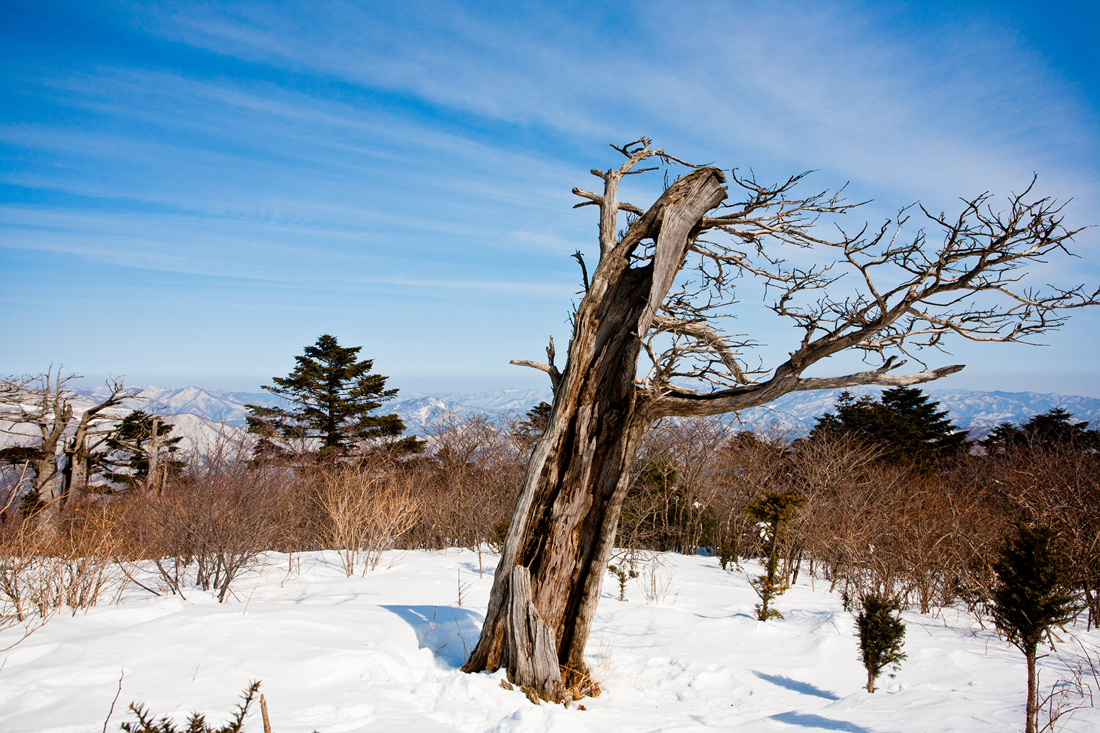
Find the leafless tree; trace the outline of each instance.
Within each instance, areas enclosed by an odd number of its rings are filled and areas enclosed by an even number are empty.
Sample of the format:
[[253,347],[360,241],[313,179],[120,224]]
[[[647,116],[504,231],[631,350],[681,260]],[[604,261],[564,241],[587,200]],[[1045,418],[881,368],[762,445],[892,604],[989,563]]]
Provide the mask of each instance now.
[[122,379],[107,379],[108,396],[83,411],[68,447],[63,440],[74,419],[73,401],[77,395],[67,384],[80,376],[75,374],[63,375],[63,366],[55,372],[52,367],[47,372],[34,377],[4,380],[4,388],[0,394],[0,419],[8,425],[3,430],[13,435],[26,436],[17,426],[27,426],[39,433],[39,456],[34,465],[33,498],[39,509],[39,525],[46,527],[55,525],[67,496],[66,490],[72,485],[72,473],[65,471],[70,480],[62,481],[63,473],[58,466],[59,453],[68,459],[78,459],[84,466],[87,453],[86,438],[96,419],[104,411],[138,395],[136,391],[127,389]]
[[215,594],[220,603],[233,597],[232,584],[256,564],[263,552],[280,544],[289,527],[287,502],[296,499],[292,476],[282,467],[273,464],[251,465],[249,444],[220,441],[209,453],[193,455],[184,474],[172,477],[161,492],[129,494],[124,500],[128,505],[128,525],[135,551],[153,562],[168,590],[183,596],[189,582]]
[[1004,454],[991,456],[982,460],[984,488],[1016,518],[1054,528],[1071,583],[1082,591],[1088,614],[1088,626],[1100,625],[1100,510],[1100,455],[1068,445],[1035,445],[1021,447]]
[[[618,168],[591,171],[604,185],[600,194],[574,188],[574,193],[599,210],[599,262],[591,275],[582,268],[585,295],[573,316],[573,332],[565,368],[556,368],[552,341],[546,363],[513,362],[542,370],[550,376],[555,398],[548,426],[533,451],[499,563],[481,636],[463,669],[472,672],[507,666],[510,676],[545,699],[561,700],[586,685],[584,652],[639,442],[658,418],[715,415],[768,403],[789,392],[870,384],[897,386],[926,382],[961,370],[959,364],[898,375],[904,356],[921,347],[938,347],[949,334],[976,341],[1020,341],[1060,325],[1066,309],[1096,304],[1098,294],[1080,287],[1039,292],[1019,286],[1022,269],[1063,251],[1076,231],[1063,226],[1060,204],[1033,196],[1031,187],[1009,199],[1007,211],[994,211],[989,193],[964,201],[957,218],[911,208],[878,229],[824,235],[817,220],[852,210],[837,194],[797,195],[798,175],[774,187],[710,166],[690,166],[641,139],[617,149],[626,159]],[[769,370],[760,364],[753,369],[739,352],[751,346],[749,338],[724,336],[717,322],[733,301],[732,284],[740,277],[755,277],[773,294],[772,311],[791,320],[800,333],[788,359]],[[657,169],[646,162],[686,168],[648,210],[620,200],[620,184],[629,176]],[[853,348],[880,365],[867,371],[828,378],[804,377],[804,371],[825,358]],[[792,247],[818,248],[833,255],[833,265],[805,267],[785,263],[781,252]],[[849,295],[841,295],[840,273],[846,268],[855,274],[858,285]],[[924,222],[913,238],[903,240],[900,230],[913,214]],[[727,180],[741,194],[728,204]]]

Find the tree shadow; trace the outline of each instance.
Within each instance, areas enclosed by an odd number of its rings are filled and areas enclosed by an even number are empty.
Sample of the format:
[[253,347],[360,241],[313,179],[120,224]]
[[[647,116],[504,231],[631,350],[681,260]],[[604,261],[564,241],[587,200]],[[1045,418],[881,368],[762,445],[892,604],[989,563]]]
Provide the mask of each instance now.
[[785,713],[769,716],[769,720],[775,720],[790,725],[794,725],[809,728],[818,728],[827,730],[842,731],[849,733],[873,733],[871,730],[848,722],[832,720],[818,715],[790,711]]
[[482,565],[480,573],[477,560],[461,561],[458,563],[464,573],[478,578],[487,577],[491,579],[495,572],[497,563],[497,559],[494,555],[491,562],[486,561]]
[[802,682],[783,676],[765,674],[755,670],[753,674],[764,680],[785,688],[799,693],[813,696],[835,701],[841,698],[833,693],[822,689],[808,683]]
[[385,605],[381,607],[399,616],[411,626],[416,634],[420,649],[428,649],[442,662],[449,667],[458,668],[463,664],[476,643],[484,620],[483,615],[461,607],[424,605],[420,606]]

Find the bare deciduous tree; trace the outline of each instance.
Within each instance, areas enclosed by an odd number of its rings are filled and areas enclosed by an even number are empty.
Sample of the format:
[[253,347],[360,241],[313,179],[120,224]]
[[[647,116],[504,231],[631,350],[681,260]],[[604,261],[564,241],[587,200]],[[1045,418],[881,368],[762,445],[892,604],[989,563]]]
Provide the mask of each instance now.
[[[875,230],[824,238],[817,220],[851,210],[836,194],[796,195],[800,175],[772,187],[731,172],[729,179],[742,196],[728,204],[727,175],[716,167],[687,165],[642,139],[617,149],[626,159],[618,168],[591,171],[603,182],[602,194],[574,188],[574,193],[599,210],[599,261],[590,278],[583,270],[585,295],[575,313],[567,364],[558,370],[551,341],[547,363],[516,362],[548,373],[555,395],[548,426],[533,451],[499,562],[481,636],[463,669],[472,672],[507,666],[511,677],[545,699],[562,700],[585,685],[587,673],[583,655],[638,445],[654,421],[662,417],[714,415],[765,404],[789,392],[872,384],[895,386],[923,383],[961,370],[959,364],[907,374],[895,373],[914,348],[939,346],[950,333],[973,341],[1020,341],[1061,324],[1065,309],[1097,304],[1097,294],[1082,287],[1039,292],[1018,287],[1021,269],[1062,250],[1076,232],[1063,226],[1060,205],[1026,191],[1010,198],[1005,213],[992,210],[988,193],[966,201],[956,219],[918,209],[927,229],[904,241],[899,231],[909,212]],[[740,354],[752,341],[724,336],[715,321],[733,304],[733,282],[743,276],[760,280],[774,296],[772,311],[793,321],[801,334],[788,359],[770,370],[750,368]],[[647,210],[619,199],[620,183],[629,176],[658,168],[641,168],[647,161],[688,168]],[[871,370],[829,378],[804,377],[806,369],[826,358],[852,348],[881,364]],[[835,265],[804,268],[785,264],[780,251],[792,247],[813,247],[835,254]],[[839,298],[836,268],[852,270],[860,284],[851,295]],[[513,568],[526,568],[531,580],[521,597],[509,598]],[[517,649],[534,654],[549,648],[557,659],[516,661]],[[638,370],[643,355],[650,365]]]
[[66,384],[80,376],[74,374],[63,376],[62,366],[55,373],[52,368],[36,377],[4,380],[0,418],[10,425],[4,431],[21,437],[27,434],[18,430],[17,425],[29,425],[38,432],[40,454],[34,467],[33,498],[40,511],[40,523],[44,526],[54,525],[65,501],[66,491],[72,483],[72,473],[64,471],[69,480],[63,481],[63,473],[58,466],[58,453],[63,451],[67,459],[80,459],[82,466],[86,455],[85,440],[96,418],[103,411],[136,396],[136,391],[127,389],[121,379],[107,379],[108,397],[85,409],[78,422],[70,446],[64,444],[65,435],[74,418],[73,400],[77,396]]

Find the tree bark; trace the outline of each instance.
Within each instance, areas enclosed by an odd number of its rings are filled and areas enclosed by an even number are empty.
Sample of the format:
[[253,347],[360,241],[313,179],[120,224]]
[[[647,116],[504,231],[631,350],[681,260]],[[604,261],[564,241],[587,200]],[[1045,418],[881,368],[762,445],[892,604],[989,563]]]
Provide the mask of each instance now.
[[43,414],[52,414],[52,422],[43,421],[39,423],[41,435],[41,455],[36,464],[36,475],[34,481],[35,498],[38,504],[37,521],[40,527],[51,529],[56,526],[61,507],[61,475],[58,469],[58,447],[63,437],[65,429],[72,418],[72,406],[63,398],[59,384],[56,393],[51,395],[48,389],[43,393],[42,402],[44,407]]
[[1036,648],[1025,650],[1028,678],[1025,733],[1036,733],[1038,718],[1038,685],[1036,665]]
[[553,634],[540,617],[532,602],[529,573],[525,567],[514,567],[509,575],[503,620],[502,653],[510,682],[534,691],[537,697],[546,700],[560,700],[564,694]]

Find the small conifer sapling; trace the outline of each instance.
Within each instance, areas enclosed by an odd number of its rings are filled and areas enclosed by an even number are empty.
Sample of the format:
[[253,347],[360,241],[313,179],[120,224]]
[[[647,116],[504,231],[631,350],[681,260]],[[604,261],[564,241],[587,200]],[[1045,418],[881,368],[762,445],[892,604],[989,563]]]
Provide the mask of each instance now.
[[1077,610],[1076,599],[1066,580],[1054,533],[1050,528],[1017,522],[1014,533],[1002,548],[994,568],[997,579],[992,595],[993,604],[992,613],[996,625],[1009,641],[1024,653],[1027,663],[1028,682],[1025,733],[1036,733],[1039,708],[1037,669],[1037,648],[1044,635],[1049,636],[1051,628],[1073,620]]
[[900,610],[897,602],[879,593],[868,593],[862,597],[862,606],[856,621],[860,650],[860,659],[867,672],[867,692],[875,693],[875,681],[887,667],[893,667],[895,673],[906,656],[902,651],[905,633],[904,625],[898,613]]
[[805,503],[805,499],[792,492],[776,493],[766,492],[764,496],[747,505],[745,511],[759,523],[764,540],[765,574],[749,582],[762,600],[755,606],[756,618],[762,622],[774,618],[783,619],[782,614],[770,606],[773,600],[787,590],[786,580],[780,575],[779,568],[780,551],[786,536],[789,525],[798,507]]
[[260,686],[260,681],[252,681],[242,694],[242,702],[238,704],[237,711],[229,721],[216,729],[206,722],[205,715],[195,712],[188,717],[185,728],[178,728],[174,721],[165,716],[157,721],[154,715],[147,713],[143,704],[131,703],[129,708],[138,718],[137,723],[125,722],[121,724],[121,729],[127,733],[242,733],[244,720]]
[[609,573],[615,576],[619,584],[619,601],[628,601],[625,597],[625,592],[627,581],[638,577],[637,571],[633,569],[629,569],[623,565],[608,565]]

